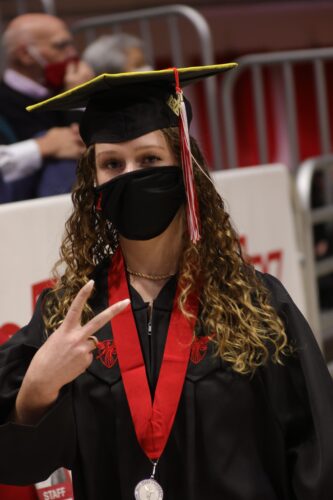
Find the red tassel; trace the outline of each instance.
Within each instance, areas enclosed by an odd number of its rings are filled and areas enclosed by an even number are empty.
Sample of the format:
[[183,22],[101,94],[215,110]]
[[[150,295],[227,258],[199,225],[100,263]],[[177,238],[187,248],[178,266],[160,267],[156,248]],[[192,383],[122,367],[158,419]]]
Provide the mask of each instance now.
[[180,103],[179,124],[181,155],[187,200],[187,216],[188,226],[191,242],[196,243],[200,240],[199,217],[199,212],[197,196],[194,181],[193,167],[191,157],[190,142],[187,117],[185,104],[183,98],[183,93],[179,83],[179,74],[177,68],[173,68],[174,70],[176,85],[176,92]]

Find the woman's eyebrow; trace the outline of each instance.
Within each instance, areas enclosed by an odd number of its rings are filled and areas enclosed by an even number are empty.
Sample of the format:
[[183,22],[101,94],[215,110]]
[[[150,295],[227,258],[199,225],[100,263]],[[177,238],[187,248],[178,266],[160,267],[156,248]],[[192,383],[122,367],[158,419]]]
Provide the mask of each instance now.
[[163,146],[153,144],[151,145],[146,145],[138,146],[134,148],[137,152],[137,150],[148,149],[159,149],[163,150],[167,149]]
[[96,159],[102,158],[104,157],[108,157],[110,155],[119,155],[119,151],[113,150],[106,150],[108,151],[104,151],[97,153],[96,154]]
[[[122,152],[119,151],[110,149],[111,150],[107,150],[96,153],[96,159],[98,159],[109,156],[110,155],[118,155]],[[145,145],[134,147],[135,151],[141,150],[152,149],[159,149],[165,151],[166,148],[163,146],[152,144],[150,145]]]

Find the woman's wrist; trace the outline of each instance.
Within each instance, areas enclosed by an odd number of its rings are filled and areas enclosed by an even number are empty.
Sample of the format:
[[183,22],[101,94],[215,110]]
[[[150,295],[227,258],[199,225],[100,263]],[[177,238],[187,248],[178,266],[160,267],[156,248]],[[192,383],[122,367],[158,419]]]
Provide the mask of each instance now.
[[24,380],[16,400],[15,409],[13,416],[14,423],[32,425],[38,422],[43,415],[56,400],[59,395],[59,391],[43,386],[45,384],[33,383],[28,380]]

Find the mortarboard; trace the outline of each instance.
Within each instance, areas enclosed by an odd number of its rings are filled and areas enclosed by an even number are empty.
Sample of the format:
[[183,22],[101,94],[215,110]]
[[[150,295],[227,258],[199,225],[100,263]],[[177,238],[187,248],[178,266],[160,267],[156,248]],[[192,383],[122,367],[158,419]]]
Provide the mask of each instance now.
[[[86,146],[98,142],[120,142],[133,139],[150,131],[178,125],[177,103],[172,97],[176,95],[175,80],[175,69],[171,69],[153,71],[111,74],[103,74],[81,85],[43,101],[28,107],[28,111],[43,110],[66,110],[78,108],[86,108],[80,125],[80,131]],[[235,67],[236,63],[184,68],[178,68],[179,86],[184,87],[190,84],[226,71]],[[191,118],[190,103],[186,102],[188,118]],[[171,110],[174,103],[175,109]]]
[[197,201],[194,185],[188,128],[188,124],[192,116],[190,103],[183,97],[182,88],[188,85],[229,70],[237,66],[236,62],[225,64],[184,68],[173,68],[144,72],[138,72],[111,74],[103,74],[81,85],[43,101],[28,107],[28,111],[43,110],[66,110],[80,108],[85,108],[80,125],[80,133],[86,145],[105,142],[115,143],[130,140],[155,130],[178,126],[180,131],[180,141],[184,179],[187,197],[187,217],[191,240],[195,242],[200,240]]

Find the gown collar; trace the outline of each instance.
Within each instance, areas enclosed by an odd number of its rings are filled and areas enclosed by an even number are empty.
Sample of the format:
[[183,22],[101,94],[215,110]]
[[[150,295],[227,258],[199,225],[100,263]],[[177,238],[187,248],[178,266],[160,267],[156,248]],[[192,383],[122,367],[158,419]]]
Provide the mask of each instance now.
[[[153,308],[158,309],[164,311],[172,311],[174,298],[176,290],[177,284],[177,276],[173,276],[166,282],[153,302]],[[137,311],[147,307],[148,303],[144,301],[138,291],[128,282],[131,299],[131,303],[133,311]]]

